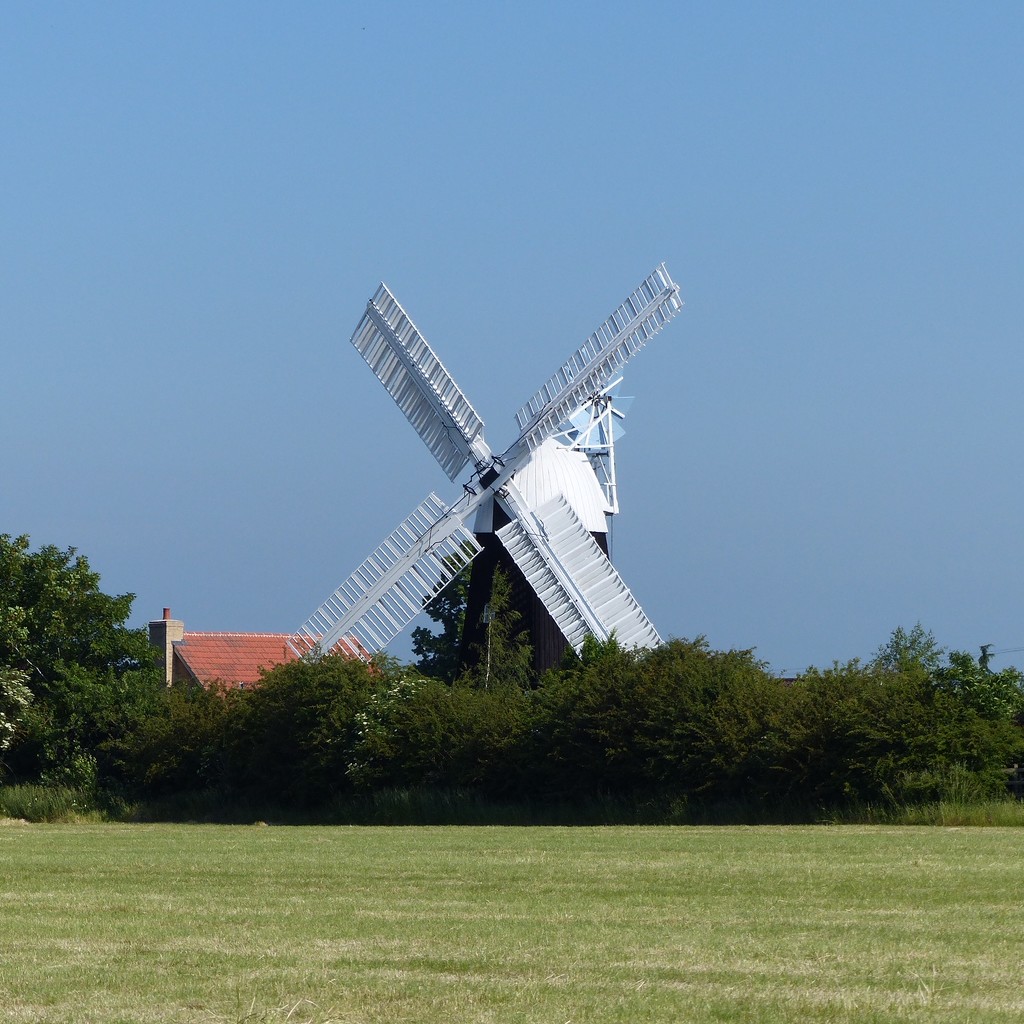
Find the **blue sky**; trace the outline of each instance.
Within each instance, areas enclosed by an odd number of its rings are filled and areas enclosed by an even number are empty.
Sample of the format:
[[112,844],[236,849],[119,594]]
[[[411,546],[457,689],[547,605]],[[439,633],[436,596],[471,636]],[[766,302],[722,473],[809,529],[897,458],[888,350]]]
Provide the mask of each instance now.
[[136,593],[135,624],[171,609],[193,629],[292,630],[431,489],[450,499],[456,492],[347,341],[370,293],[385,279],[483,416],[495,448],[514,439],[513,412],[656,264],[665,260],[687,303],[682,315],[627,367],[625,392],[636,396],[618,458],[622,510],[614,527],[615,562],[664,636],[706,635],[714,647],[753,647],[780,672],[871,654],[896,626],[923,622],[946,647],[1024,647],[1021,588],[1024,205],[1024,7],[1019,4],[676,4],[7,4],[0,13],[0,366],[0,530],[84,551],[110,591]]

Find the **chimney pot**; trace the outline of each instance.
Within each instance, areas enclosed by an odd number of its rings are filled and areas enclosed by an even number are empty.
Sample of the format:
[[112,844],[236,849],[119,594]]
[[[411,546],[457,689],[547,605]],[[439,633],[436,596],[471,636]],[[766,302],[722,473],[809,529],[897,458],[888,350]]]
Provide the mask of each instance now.
[[163,607],[163,620],[171,620],[171,609],[168,607]]

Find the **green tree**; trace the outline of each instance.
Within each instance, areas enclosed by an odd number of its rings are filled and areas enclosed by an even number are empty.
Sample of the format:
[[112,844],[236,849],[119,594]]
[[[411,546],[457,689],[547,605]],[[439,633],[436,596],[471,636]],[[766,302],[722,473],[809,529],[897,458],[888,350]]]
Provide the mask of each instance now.
[[[828,805],[878,796],[875,767],[881,753],[890,754],[889,732],[883,721],[920,714],[919,697],[928,687],[926,674],[918,670],[911,674],[914,684],[908,688],[904,674],[854,660],[825,669],[810,667],[786,689],[773,760],[779,773],[779,789],[784,796],[818,804]],[[909,731],[902,740],[911,739]]]
[[475,649],[476,662],[462,677],[463,682],[482,688],[497,688],[508,686],[526,689],[534,685],[533,654],[528,633],[520,624],[522,616],[511,605],[511,585],[508,575],[497,567],[494,573],[488,609],[491,621],[486,625],[484,642]]
[[876,667],[890,671],[901,671],[913,666],[918,666],[930,673],[937,669],[945,652],[938,644],[932,632],[925,629],[919,621],[908,633],[901,627],[895,628],[887,642],[878,648],[871,664]]
[[126,628],[134,594],[110,596],[100,590],[100,577],[73,547],[62,550],[50,544],[31,552],[29,536],[14,537],[0,534],[0,665],[21,669],[29,674],[28,684],[34,690],[51,682],[67,664],[101,672],[111,670],[117,673],[152,664],[152,654],[145,631]]
[[191,683],[177,683],[172,686],[163,688],[150,713],[140,716],[118,736],[109,738],[104,745],[131,791],[139,796],[161,796],[184,792],[193,792],[220,786],[224,779],[224,747],[242,691],[214,686],[208,688]]
[[425,626],[416,627],[412,632],[412,650],[417,657],[416,668],[425,676],[451,683],[460,671],[459,657],[460,643],[465,615],[470,570],[467,566],[425,606],[424,610],[429,617],[440,626],[440,631],[435,633]]
[[1005,768],[1021,748],[1020,734],[1008,718],[982,712],[977,692],[971,692],[970,672],[944,680],[947,669],[928,673],[919,659],[907,658],[894,670],[877,661],[865,666],[855,661],[826,670],[810,669],[788,688],[778,763],[792,793],[827,805],[852,800],[872,802],[893,799],[912,802],[939,798],[948,778],[969,779],[975,792],[992,795],[1005,791]]
[[32,693],[26,684],[27,674],[21,670],[0,667],[0,754],[7,750],[14,741],[18,731],[24,721],[26,713],[33,699]]
[[32,552],[28,536],[0,535],[0,666],[20,671],[35,700],[25,713],[23,726],[11,748],[8,763],[15,775],[84,785],[117,774],[103,745],[152,707],[162,684],[145,631],[126,627],[134,595],[107,596],[100,588],[100,577],[73,547],[63,550],[49,544]]
[[1013,666],[995,673],[983,666],[967,652],[954,651],[949,654],[948,664],[933,671],[932,678],[937,688],[957,695],[970,707],[986,718],[992,719],[1013,720],[1019,719],[1024,711],[1024,675]]
[[777,716],[785,689],[750,649],[712,650],[702,636],[693,641],[673,640],[642,655],[638,662],[640,682],[639,744],[644,756],[643,773],[661,791],[675,792],[706,802],[760,797],[772,791],[775,786],[772,737],[777,730]]
[[671,641],[651,651],[624,650],[614,639],[604,643],[592,639],[585,643],[579,659],[566,658],[565,668],[547,675],[537,695],[537,714],[533,732],[538,747],[533,761],[540,767],[536,784],[562,796],[603,793],[646,794],[666,798],[683,796],[710,801],[761,794],[768,769],[765,747],[784,688],[749,651],[712,652],[704,639]]

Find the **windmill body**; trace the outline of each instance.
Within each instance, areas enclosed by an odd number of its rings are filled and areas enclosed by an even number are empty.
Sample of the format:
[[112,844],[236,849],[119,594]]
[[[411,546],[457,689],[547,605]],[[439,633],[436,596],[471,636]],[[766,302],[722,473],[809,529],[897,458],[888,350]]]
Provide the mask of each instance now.
[[[476,515],[472,529],[483,550],[473,562],[467,595],[465,622],[459,655],[461,665],[473,664],[476,653],[485,649],[487,640],[483,613],[490,599],[495,571],[500,568],[510,582],[511,608],[519,615],[519,625],[528,630],[533,653],[533,665],[538,676],[561,659],[568,641],[502,541],[498,532],[510,523],[509,516],[498,501],[483,503]],[[534,451],[511,479],[528,508],[539,509],[555,498],[562,498],[600,548],[601,558],[608,555],[608,518],[613,511],[588,456],[563,438],[549,437]]]
[[449,507],[432,492],[321,606],[290,640],[297,654],[332,650],[343,637],[355,637],[369,653],[384,649],[438,592],[484,552],[471,584],[467,623],[475,623],[474,603],[498,560],[515,567],[535,606],[549,618],[557,639],[579,650],[588,633],[605,640],[613,633],[624,646],[651,647],[661,642],[657,632],[607,557],[606,516],[617,511],[614,475],[615,410],[610,394],[620,368],[682,308],[677,287],[662,264],[632,293],[516,414],[519,436],[507,450],[495,454],[482,436],[484,423],[386,286],[377,288],[351,340],[453,482],[469,464],[472,472],[460,498]]

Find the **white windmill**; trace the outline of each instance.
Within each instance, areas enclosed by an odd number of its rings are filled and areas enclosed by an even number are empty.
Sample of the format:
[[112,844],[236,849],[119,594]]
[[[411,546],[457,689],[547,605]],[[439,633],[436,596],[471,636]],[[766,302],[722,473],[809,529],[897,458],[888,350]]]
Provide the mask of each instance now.
[[[612,403],[618,370],[682,308],[679,290],[662,264],[632,293],[516,414],[520,435],[506,451],[494,453],[483,438],[483,422],[387,287],[380,284],[351,340],[453,482],[469,462],[473,468],[460,499],[449,507],[432,492],[306,622],[289,641],[298,655],[331,650],[353,637],[369,655],[385,648],[439,592],[484,550],[489,553],[474,566],[466,623],[475,624],[489,592],[489,578],[498,560],[509,559],[529,585],[559,644],[580,649],[588,633],[604,641],[613,633],[624,646],[652,647],[661,642],[657,632],[607,557],[607,516],[617,511],[613,449],[619,412]],[[555,657],[550,649],[539,660]]]

